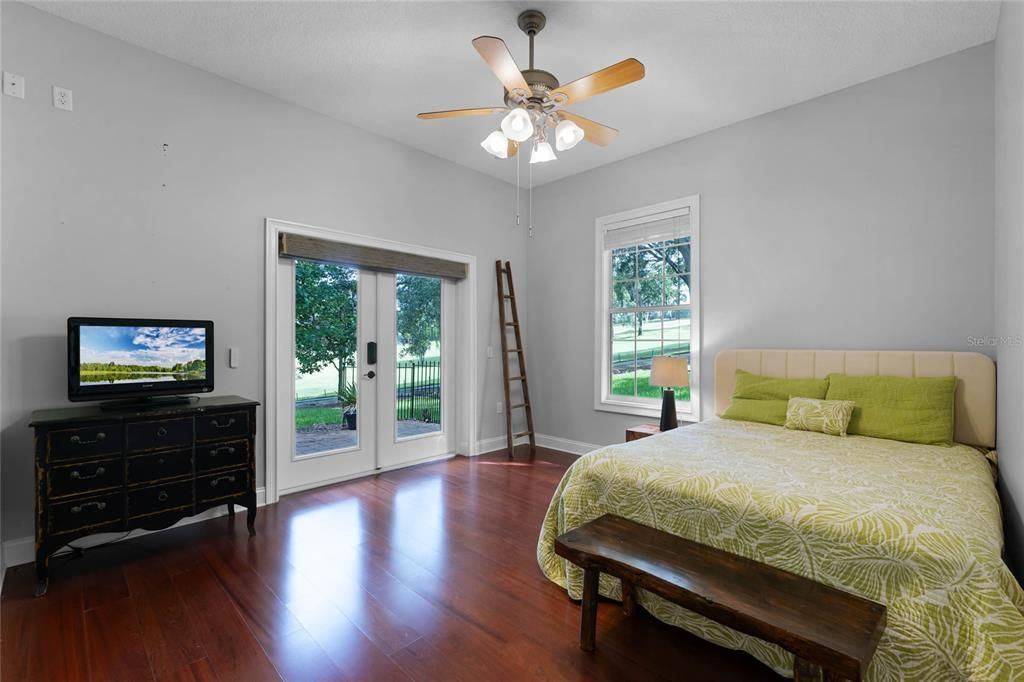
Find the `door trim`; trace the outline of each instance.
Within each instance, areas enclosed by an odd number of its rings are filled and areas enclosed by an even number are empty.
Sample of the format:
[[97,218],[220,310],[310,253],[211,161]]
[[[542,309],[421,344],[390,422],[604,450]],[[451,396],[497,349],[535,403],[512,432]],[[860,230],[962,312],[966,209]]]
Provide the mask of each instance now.
[[283,231],[337,242],[409,252],[465,263],[467,267],[467,277],[456,282],[455,310],[457,335],[454,349],[457,397],[453,411],[455,419],[454,432],[456,452],[472,456],[477,454],[477,323],[477,265],[475,256],[421,245],[363,235],[267,217],[265,221],[265,287],[264,410],[264,452],[266,501],[269,505],[278,501],[278,458],[275,451],[277,440],[277,415],[279,388],[277,380],[277,334],[280,322],[277,309],[278,235]]

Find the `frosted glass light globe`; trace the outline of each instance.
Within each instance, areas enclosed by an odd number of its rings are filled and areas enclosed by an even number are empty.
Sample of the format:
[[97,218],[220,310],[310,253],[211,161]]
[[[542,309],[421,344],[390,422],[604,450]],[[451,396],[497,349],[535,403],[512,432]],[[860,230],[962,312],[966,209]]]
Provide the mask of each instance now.
[[508,157],[508,140],[502,131],[496,130],[488,135],[480,144],[483,149],[493,156],[500,159],[504,159]]
[[517,142],[523,142],[530,138],[534,132],[534,127],[529,114],[524,108],[516,108],[509,112],[502,120],[500,126],[506,137]]
[[583,140],[585,134],[583,129],[571,120],[560,120],[555,129],[555,136],[556,148],[560,151],[570,150]]
[[550,144],[546,141],[542,141],[535,144],[531,154],[530,163],[542,163],[554,160],[557,158],[552,149]]

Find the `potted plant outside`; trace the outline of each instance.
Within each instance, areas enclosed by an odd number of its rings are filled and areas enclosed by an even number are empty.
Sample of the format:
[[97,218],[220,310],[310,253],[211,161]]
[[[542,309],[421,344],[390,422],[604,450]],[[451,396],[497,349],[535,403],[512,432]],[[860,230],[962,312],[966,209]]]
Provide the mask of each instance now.
[[357,389],[355,383],[349,383],[342,388],[338,398],[343,410],[343,414],[346,426],[350,430],[356,430],[357,426]]

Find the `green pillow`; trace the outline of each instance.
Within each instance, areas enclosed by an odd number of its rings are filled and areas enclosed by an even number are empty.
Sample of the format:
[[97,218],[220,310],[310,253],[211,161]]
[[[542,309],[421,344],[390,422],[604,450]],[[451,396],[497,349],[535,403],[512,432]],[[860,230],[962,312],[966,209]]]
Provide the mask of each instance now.
[[922,444],[952,445],[954,430],[954,397],[957,381],[956,376],[940,377],[851,376],[842,374],[830,374],[827,400],[851,400],[857,403],[848,427],[848,433]]
[[773,424],[781,426],[785,424],[788,401],[791,396],[824,399],[828,388],[828,379],[789,379],[760,376],[741,370],[736,370],[734,391],[730,405],[722,414],[722,418]]
[[793,396],[788,402],[786,421],[784,425],[787,429],[819,432],[829,435],[846,436],[848,427],[855,405],[854,401],[832,401],[798,397]]

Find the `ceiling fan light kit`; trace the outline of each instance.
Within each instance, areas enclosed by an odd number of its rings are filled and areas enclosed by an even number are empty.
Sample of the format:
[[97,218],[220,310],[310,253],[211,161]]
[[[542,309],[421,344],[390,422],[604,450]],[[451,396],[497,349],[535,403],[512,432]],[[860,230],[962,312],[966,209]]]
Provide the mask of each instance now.
[[501,130],[495,130],[488,135],[481,143],[481,147],[490,154],[500,159],[508,158],[509,141]]
[[555,160],[557,158],[552,149],[550,143],[545,140],[536,142],[532,151],[530,161],[531,164],[542,163]]
[[555,134],[556,148],[560,151],[570,150],[585,138],[585,132],[576,124],[570,120],[563,119],[555,126]]
[[501,121],[501,129],[507,138],[517,142],[524,142],[534,135],[535,127],[532,122],[531,117],[525,108],[513,108]]
[[555,160],[555,153],[547,139],[547,128],[554,128],[555,147],[560,151],[570,150],[584,139],[599,146],[607,146],[617,135],[619,131],[561,109],[566,105],[575,103],[642,79],[645,73],[643,64],[631,58],[562,86],[552,73],[534,67],[534,37],[545,27],[546,19],[542,11],[526,10],[519,15],[517,25],[529,37],[529,69],[520,70],[503,40],[490,36],[480,36],[471,42],[504,87],[505,108],[493,107],[427,112],[417,115],[423,119],[481,116],[504,112],[499,131],[491,132],[481,144],[485,151],[498,158],[514,156],[519,144],[533,139],[530,164]]

